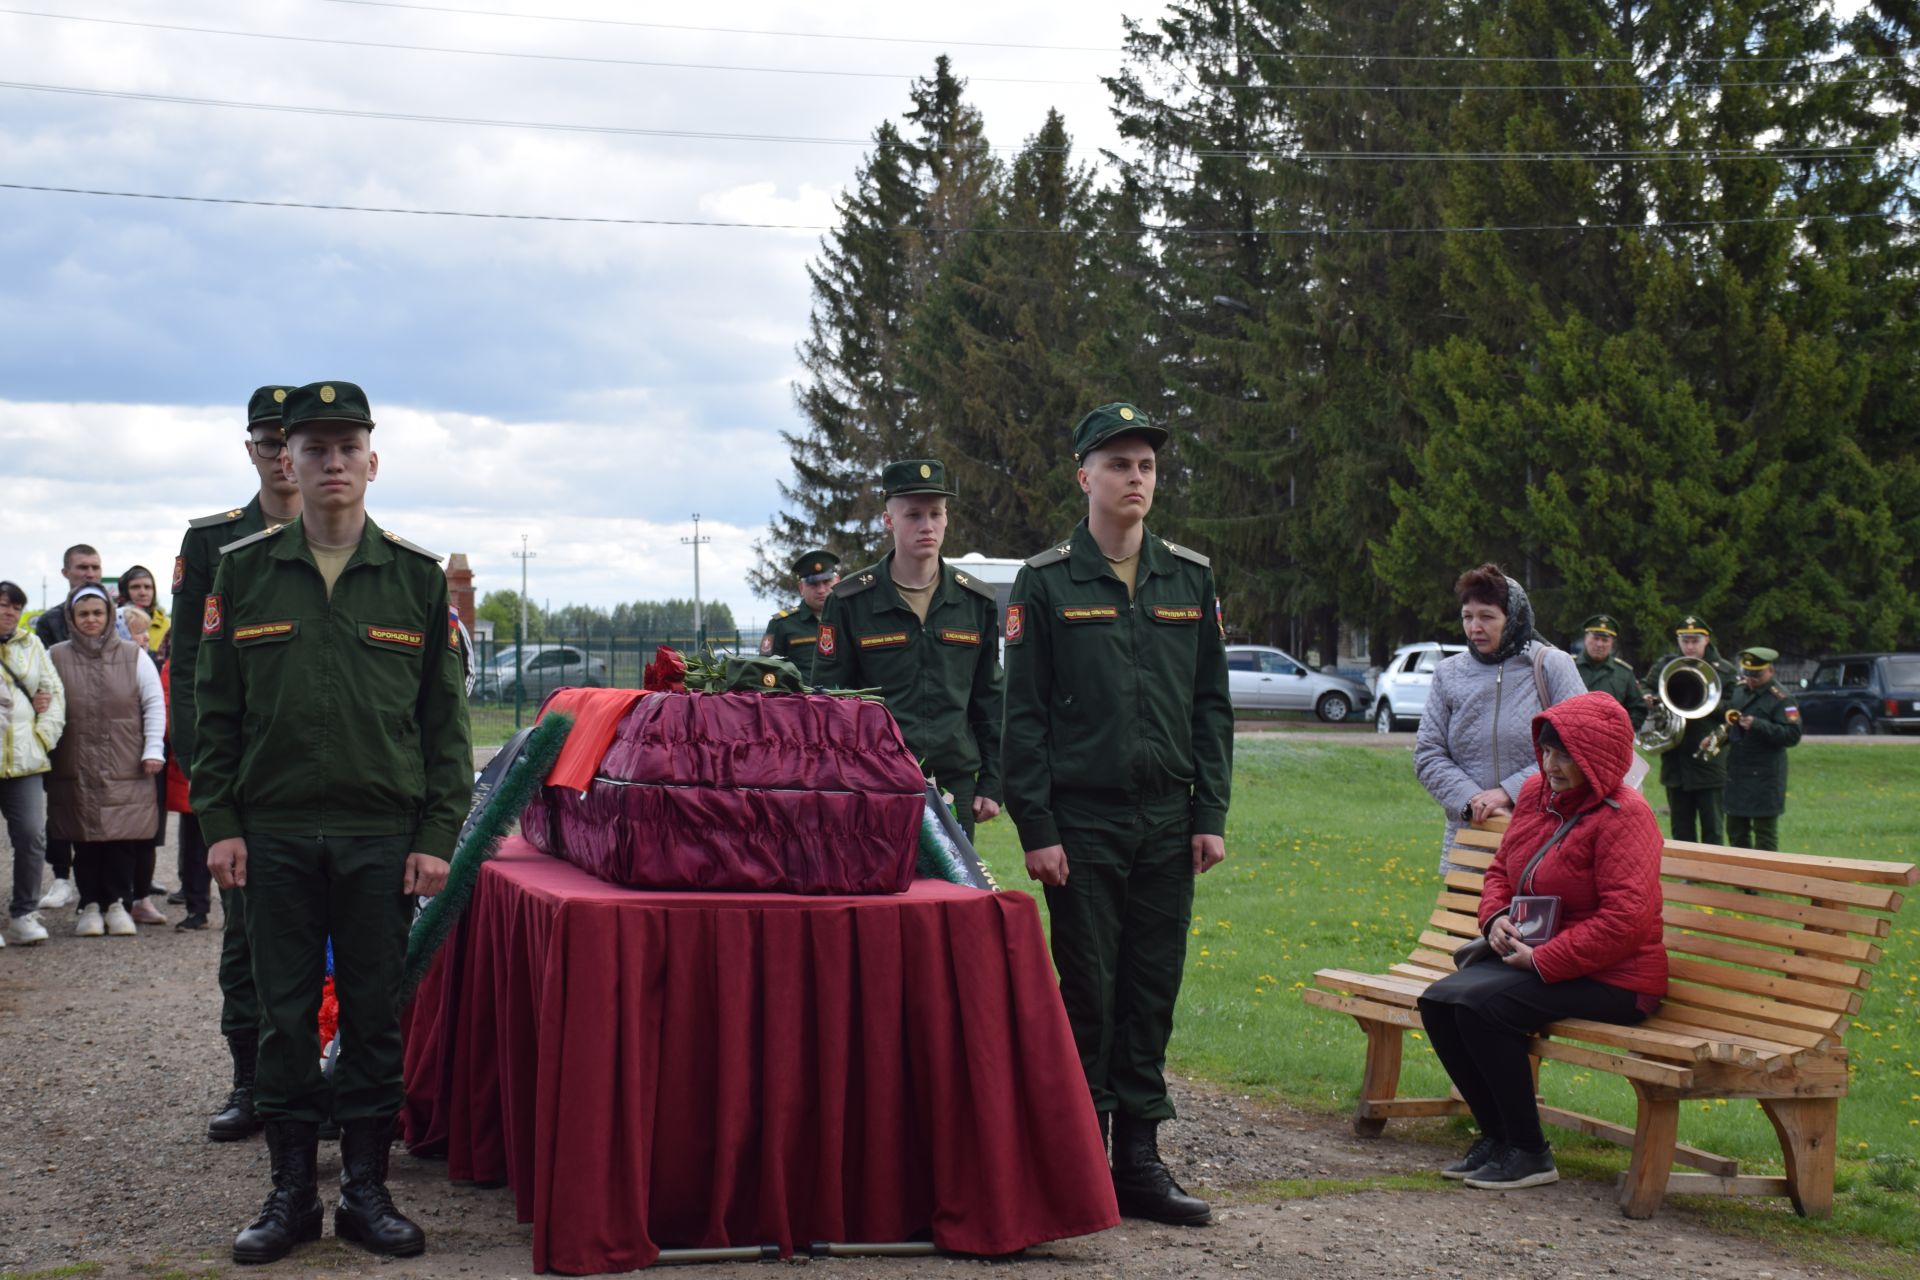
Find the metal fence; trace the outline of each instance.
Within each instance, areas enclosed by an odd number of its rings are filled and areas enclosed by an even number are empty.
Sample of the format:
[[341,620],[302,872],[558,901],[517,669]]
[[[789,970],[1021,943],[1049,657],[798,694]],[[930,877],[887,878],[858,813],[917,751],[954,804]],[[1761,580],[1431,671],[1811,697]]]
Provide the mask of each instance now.
[[707,631],[703,640],[690,633],[647,635],[608,635],[533,639],[521,646],[512,639],[476,639],[474,649],[476,678],[469,699],[469,715],[475,746],[498,745],[534,716],[542,702],[554,689],[571,686],[641,688],[645,669],[662,644],[687,653],[709,648],[721,653],[742,651],[739,631]]

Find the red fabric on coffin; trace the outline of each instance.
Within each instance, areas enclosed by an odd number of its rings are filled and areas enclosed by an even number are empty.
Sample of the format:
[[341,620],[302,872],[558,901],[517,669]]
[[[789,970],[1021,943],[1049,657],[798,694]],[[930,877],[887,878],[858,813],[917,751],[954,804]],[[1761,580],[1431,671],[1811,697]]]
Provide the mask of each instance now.
[[548,698],[535,719],[535,723],[552,711],[572,716],[574,722],[546,779],[546,784],[580,792],[588,788],[620,723],[635,702],[644,695],[640,690],[570,687],[557,690]]
[[[444,1136],[451,1177],[511,1184],[520,1218],[534,1223],[534,1268],[580,1274],[647,1266],[661,1247],[776,1243],[787,1253],[814,1240],[902,1240],[928,1228],[942,1249],[995,1255],[1118,1222],[1098,1132],[1031,898],[919,880],[906,895],[849,897],[638,892],[613,887],[515,842],[482,872],[459,951],[446,947],[412,1011],[407,1062],[409,1147]],[[458,1025],[436,1025],[448,988],[457,988]]]
[[645,888],[807,893],[890,893],[904,891],[913,879],[925,783],[891,716],[880,705],[846,697],[665,693],[646,696],[623,717],[586,792],[545,787],[522,818],[522,830],[535,846],[616,884]]

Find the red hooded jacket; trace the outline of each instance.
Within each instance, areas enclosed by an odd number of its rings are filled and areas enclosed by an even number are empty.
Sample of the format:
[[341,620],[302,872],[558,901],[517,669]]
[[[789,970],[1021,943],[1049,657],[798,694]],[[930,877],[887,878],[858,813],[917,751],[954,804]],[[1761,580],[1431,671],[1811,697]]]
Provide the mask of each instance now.
[[1484,884],[1479,915],[1483,931],[1508,905],[1530,858],[1549,841],[1567,816],[1579,811],[1581,819],[1535,870],[1530,893],[1561,897],[1561,920],[1556,936],[1533,951],[1534,968],[1549,984],[1585,976],[1653,998],[1665,996],[1669,970],[1663,940],[1661,866],[1663,838],[1650,807],[1638,792],[1622,783],[1632,760],[1633,729],[1623,706],[1609,694],[1594,691],[1555,705],[1532,720],[1536,761],[1540,730],[1549,721],[1584,776],[1586,785],[1555,796],[1543,770],[1526,781]]

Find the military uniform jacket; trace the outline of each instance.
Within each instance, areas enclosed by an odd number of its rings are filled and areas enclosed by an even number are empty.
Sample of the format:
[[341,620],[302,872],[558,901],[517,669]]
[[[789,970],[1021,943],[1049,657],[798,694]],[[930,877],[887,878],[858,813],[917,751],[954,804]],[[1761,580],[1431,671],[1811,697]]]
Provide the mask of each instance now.
[[1576,666],[1587,691],[1604,692],[1616,698],[1624,707],[1636,732],[1643,726],[1648,710],[1643,700],[1641,687],[1630,665],[1615,656],[1604,662],[1595,662],[1583,651],[1576,659]]
[[[1688,722],[1681,741],[1660,757],[1660,781],[1663,787],[1684,790],[1699,790],[1725,787],[1728,779],[1728,753],[1723,749],[1710,761],[1701,761],[1696,754],[1699,744],[1717,727],[1722,727],[1730,693],[1739,683],[1737,671],[1709,645],[1705,658],[1719,674],[1722,692],[1720,701],[1708,715]],[[1682,655],[1675,651],[1666,654],[1652,664],[1643,684],[1648,694],[1657,694],[1658,678],[1668,663]]]
[[992,587],[942,561],[940,586],[933,593],[924,625],[895,588],[890,571],[894,553],[838,583],[829,598],[819,626],[811,683],[831,688],[879,688],[908,746],[935,781],[977,776],[976,794],[997,801],[1002,795],[1001,737],[1004,691],[999,658],[998,608]]
[[189,772],[195,748],[196,707],[195,682],[204,600],[211,590],[221,547],[263,531],[267,522],[257,494],[245,506],[190,521],[176,558],[172,581],[172,615],[176,623],[170,660],[169,713],[169,739],[174,757],[184,773]]
[[208,844],[252,830],[285,835],[381,836],[411,833],[413,851],[449,858],[468,808],[473,770],[458,631],[452,623],[447,582],[436,558],[368,521],[359,545],[337,580],[330,600],[299,520],[226,547],[198,620],[200,647],[196,673],[197,740],[190,778],[192,803]]
[[1223,835],[1231,784],[1232,724],[1224,639],[1214,613],[1215,581],[1207,558],[1145,531],[1132,600],[1083,521],[1068,541],[1028,560],[1016,579],[1007,619],[1008,702],[1006,719],[1007,803],[1027,851],[1060,843],[1061,825],[1122,825],[1167,801],[1186,807],[1193,834]]
[[1798,706],[1776,682],[1754,692],[1739,685],[1726,703],[1729,709],[1754,716],[1752,729],[1741,729],[1737,724],[1729,727],[1729,781],[1725,796],[1726,812],[1741,817],[1777,817],[1784,812],[1788,774],[1787,749],[1801,742],[1802,728]]
[[761,656],[776,656],[792,660],[804,672],[813,664],[821,618],[813,613],[803,602],[792,609],[779,612],[770,622],[760,644]]

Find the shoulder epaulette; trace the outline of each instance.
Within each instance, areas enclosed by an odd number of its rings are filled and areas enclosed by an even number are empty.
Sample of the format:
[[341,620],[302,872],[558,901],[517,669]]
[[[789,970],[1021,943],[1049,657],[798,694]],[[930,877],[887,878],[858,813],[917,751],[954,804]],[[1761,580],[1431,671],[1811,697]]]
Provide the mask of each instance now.
[[779,610],[776,615],[776,620],[784,620],[790,616],[792,611],[788,610]]
[[1042,568],[1065,561],[1071,557],[1071,542],[1065,542],[1041,552],[1027,559],[1025,565],[1031,568]]
[[1205,555],[1186,547],[1162,540],[1163,546],[1171,553],[1177,557],[1187,560],[1204,568],[1210,567],[1210,559]]
[[189,520],[189,528],[197,529],[229,524],[241,519],[245,513],[244,508],[236,508],[223,512]]
[[398,546],[432,560],[437,564],[441,561],[442,557],[412,542],[389,530],[382,530],[382,535],[388,540]]
[[1776,683],[1769,686],[1768,692],[1777,697],[1785,699],[1787,696],[1783,689]]
[[283,524],[274,524],[268,526],[260,531],[227,544],[219,548],[220,554],[224,556],[234,551],[264,540],[278,533],[287,526]]
[[878,580],[878,574],[871,569],[843,579],[833,589],[833,595],[844,598],[853,596],[874,586]]
[[997,603],[997,598],[993,586],[965,572],[956,572],[955,580],[958,585]]
[[1631,673],[1633,670],[1632,665],[1621,658],[1615,657],[1612,661],[1617,665],[1626,669]]

